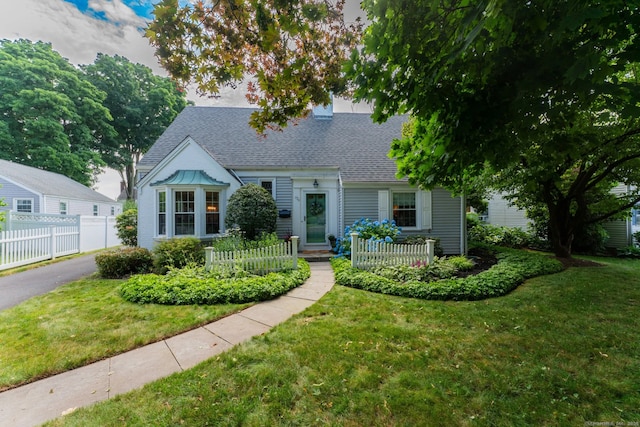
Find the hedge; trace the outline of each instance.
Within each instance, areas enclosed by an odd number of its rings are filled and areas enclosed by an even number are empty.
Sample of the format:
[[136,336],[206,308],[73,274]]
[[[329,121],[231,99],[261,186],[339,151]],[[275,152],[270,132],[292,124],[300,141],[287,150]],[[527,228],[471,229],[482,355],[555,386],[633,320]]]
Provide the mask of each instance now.
[[379,276],[364,270],[356,269],[351,267],[349,261],[343,258],[335,258],[332,262],[335,273],[336,284],[374,292],[405,297],[434,300],[477,300],[501,296],[511,292],[527,279],[533,277],[562,271],[563,267],[559,261],[543,254],[514,249],[496,248],[498,263],[489,269],[472,276],[439,280],[428,282],[415,281],[400,282]]
[[189,267],[178,270],[172,270],[166,275],[150,274],[133,276],[126,282],[121,285],[120,294],[125,300],[139,304],[152,303],[168,305],[188,305],[195,304],[206,305],[232,303],[244,303],[261,301],[275,298],[302,284],[310,275],[310,267],[304,259],[298,259],[298,270],[293,270],[268,274],[263,276],[253,276],[234,278],[217,278],[213,275],[205,272],[203,267]]

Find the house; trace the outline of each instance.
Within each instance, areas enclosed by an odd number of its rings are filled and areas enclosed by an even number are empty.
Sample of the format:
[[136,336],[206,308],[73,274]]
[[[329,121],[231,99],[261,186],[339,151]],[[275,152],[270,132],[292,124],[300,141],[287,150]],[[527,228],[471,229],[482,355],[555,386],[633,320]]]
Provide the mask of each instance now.
[[281,132],[271,131],[263,138],[247,124],[253,109],[189,106],[179,114],[137,165],[138,225],[138,241],[140,246],[150,248],[158,241],[177,236],[196,236],[203,239],[211,238],[225,232],[224,217],[228,198],[243,184],[254,183],[266,188],[275,199],[279,213],[277,232],[279,236],[299,235],[302,250],[329,249],[328,235],[342,236],[345,226],[363,217],[374,220],[393,219],[402,227],[402,236],[416,234],[440,238],[444,252],[450,254],[464,253],[466,249],[464,199],[441,189],[423,191],[396,177],[396,164],[387,156],[392,139],[399,137],[405,117],[393,117],[383,124],[374,124],[368,114],[333,113],[332,108],[315,109],[313,115],[287,127]]
[[63,175],[24,165],[0,159],[0,198],[7,204],[0,209],[19,213],[36,213],[97,216],[113,216],[122,212],[121,204]]
[[[488,201],[487,218],[486,222],[493,225],[522,228],[522,230],[527,231],[532,221],[526,217],[526,211],[510,204],[503,194],[494,193]],[[607,221],[602,224],[603,228],[607,231],[608,236],[605,242],[605,247],[619,249],[627,247],[634,244],[633,234],[640,231],[640,204],[635,208],[630,210],[630,216],[625,219]],[[630,190],[626,184],[619,184],[610,191],[617,195],[626,193]]]

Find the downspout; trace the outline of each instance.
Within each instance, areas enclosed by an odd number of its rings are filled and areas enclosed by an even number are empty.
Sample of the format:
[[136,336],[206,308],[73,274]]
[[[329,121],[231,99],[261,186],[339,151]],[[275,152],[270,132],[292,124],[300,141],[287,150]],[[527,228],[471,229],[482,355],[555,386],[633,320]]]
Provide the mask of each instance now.
[[339,182],[337,198],[338,196],[338,231],[337,229],[338,235],[335,237],[342,237],[344,228],[344,223],[343,213],[344,209],[343,202],[343,184],[341,176],[341,172],[339,169],[338,174],[338,184]]
[[461,209],[460,207],[461,215],[461,240],[460,238],[461,246],[461,254],[467,255],[467,243],[466,220],[466,193],[464,193],[460,196],[461,204]]

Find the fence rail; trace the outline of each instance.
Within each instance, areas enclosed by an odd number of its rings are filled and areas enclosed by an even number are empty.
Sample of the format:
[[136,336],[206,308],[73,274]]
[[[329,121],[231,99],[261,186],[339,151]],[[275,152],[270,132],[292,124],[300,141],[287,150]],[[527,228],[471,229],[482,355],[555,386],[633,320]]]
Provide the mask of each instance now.
[[78,226],[51,226],[41,228],[4,231],[0,232],[0,270],[3,270],[75,253],[80,251],[79,238],[80,234]]
[[283,242],[279,244],[267,247],[247,250],[231,251],[223,251],[219,252],[210,247],[205,248],[205,266],[207,270],[219,267],[231,269],[238,266],[244,270],[263,274],[269,272],[278,271],[289,268],[297,269],[297,259],[298,255],[297,244],[298,237],[293,235],[288,242]]
[[400,265],[405,264],[410,265],[419,262],[433,263],[435,243],[435,240],[429,240],[424,244],[418,245],[398,244],[372,241],[363,239],[356,233],[351,233],[351,266],[358,268],[367,269],[383,265]]

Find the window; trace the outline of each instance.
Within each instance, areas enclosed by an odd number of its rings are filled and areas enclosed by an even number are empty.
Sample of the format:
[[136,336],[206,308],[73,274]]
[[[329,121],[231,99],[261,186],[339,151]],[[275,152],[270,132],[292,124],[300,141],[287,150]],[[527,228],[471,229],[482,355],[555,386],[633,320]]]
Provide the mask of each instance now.
[[271,194],[274,199],[274,201],[276,196],[275,193],[275,180],[273,179],[261,179],[260,181],[259,179],[260,186],[265,189]]
[[16,212],[23,213],[32,213],[33,211],[33,199],[16,199],[15,204],[15,208]]
[[393,193],[393,218],[398,226],[403,227],[417,227],[416,193]]
[[93,216],[98,216],[99,210],[99,206],[97,205],[93,205]]
[[158,192],[158,235],[166,235],[166,192]]
[[61,201],[60,203],[59,201],[59,213],[62,215],[67,215],[68,212],[67,207],[67,202],[65,202]]
[[220,229],[219,200],[219,192],[212,192],[206,191],[206,234],[215,234],[219,233]]
[[113,216],[115,215],[115,208],[116,207],[112,206],[110,208],[110,215]]
[[175,220],[174,224],[175,228],[175,235],[191,235],[195,234],[195,196],[194,191],[177,191],[174,193],[175,203]]
[[17,212],[26,213],[31,213],[32,211],[32,200],[30,199],[17,199],[15,203],[15,209]]

